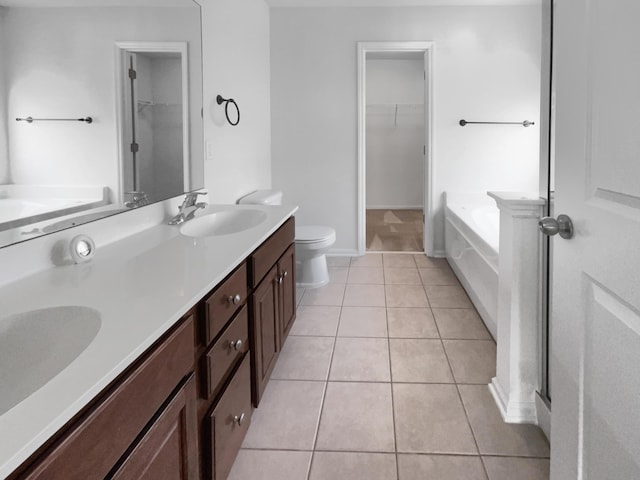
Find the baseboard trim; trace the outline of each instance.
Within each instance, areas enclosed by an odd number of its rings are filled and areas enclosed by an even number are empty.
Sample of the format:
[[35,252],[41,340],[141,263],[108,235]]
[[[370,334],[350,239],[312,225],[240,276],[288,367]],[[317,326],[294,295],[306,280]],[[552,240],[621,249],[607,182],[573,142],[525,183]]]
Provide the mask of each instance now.
[[509,399],[498,382],[497,377],[494,377],[489,385],[489,389],[491,393],[503,419],[506,423],[523,424],[531,424],[538,425],[538,418],[536,410],[536,403],[534,397],[534,401],[514,401]]
[[547,438],[550,442],[551,415],[550,407],[546,401],[541,397],[539,393],[536,393],[535,400],[536,409],[537,415],[538,426],[540,427]]
[[365,210],[423,210],[425,206],[421,205],[414,205],[416,206],[410,205],[367,205]]

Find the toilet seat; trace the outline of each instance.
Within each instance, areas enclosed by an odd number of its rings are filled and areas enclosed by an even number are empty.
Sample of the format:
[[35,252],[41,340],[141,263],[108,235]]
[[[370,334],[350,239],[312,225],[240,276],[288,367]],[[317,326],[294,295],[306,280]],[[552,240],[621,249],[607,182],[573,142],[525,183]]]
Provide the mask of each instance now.
[[300,244],[314,244],[319,243],[334,242],[336,238],[336,234],[333,228],[325,226],[295,226],[295,243]]

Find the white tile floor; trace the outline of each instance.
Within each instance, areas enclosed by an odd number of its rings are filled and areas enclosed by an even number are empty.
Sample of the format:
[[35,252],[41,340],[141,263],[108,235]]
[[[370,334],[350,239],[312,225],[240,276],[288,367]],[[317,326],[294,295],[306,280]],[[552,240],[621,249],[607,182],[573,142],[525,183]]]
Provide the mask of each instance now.
[[320,289],[300,291],[297,318],[288,337],[229,478],[233,480],[451,480],[541,480],[549,478],[549,445],[538,427],[504,424],[486,385],[495,374],[495,344],[445,260],[418,255],[370,253],[361,258],[330,258],[331,283]]

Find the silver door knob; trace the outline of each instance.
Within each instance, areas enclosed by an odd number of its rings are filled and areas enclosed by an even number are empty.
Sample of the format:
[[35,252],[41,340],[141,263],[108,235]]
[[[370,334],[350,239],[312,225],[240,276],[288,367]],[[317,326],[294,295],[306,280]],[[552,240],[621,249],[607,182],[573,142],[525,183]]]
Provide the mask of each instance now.
[[240,426],[241,426],[244,420],[245,416],[244,412],[243,414],[242,412],[240,416],[235,415],[233,419],[234,423],[236,423]]
[[229,296],[227,299],[228,303],[235,305],[237,305],[240,303],[241,299],[241,298],[240,294],[236,294],[235,296]]
[[243,342],[241,339],[237,339],[239,340],[229,342],[230,347],[237,351],[238,351],[242,348]]
[[551,217],[544,217],[538,222],[539,229],[544,235],[551,236],[555,235],[559,233],[562,238],[569,239],[573,237],[573,226],[571,218],[564,214],[558,216],[557,220]]

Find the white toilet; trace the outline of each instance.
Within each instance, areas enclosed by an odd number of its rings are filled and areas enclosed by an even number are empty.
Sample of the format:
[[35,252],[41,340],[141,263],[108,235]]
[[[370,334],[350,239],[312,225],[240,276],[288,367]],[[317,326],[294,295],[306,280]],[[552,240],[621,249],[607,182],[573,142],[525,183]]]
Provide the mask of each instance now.
[[[307,288],[316,288],[325,285],[329,282],[329,277],[326,258],[326,252],[336,241],[336,234],[333,228],[325,226],[300,226],[296,225],[295,230],[296,281],[298,285]],[[238,204],[280,205],[282,201],[282,192],[271,190],[258,190],[238,200]]]

